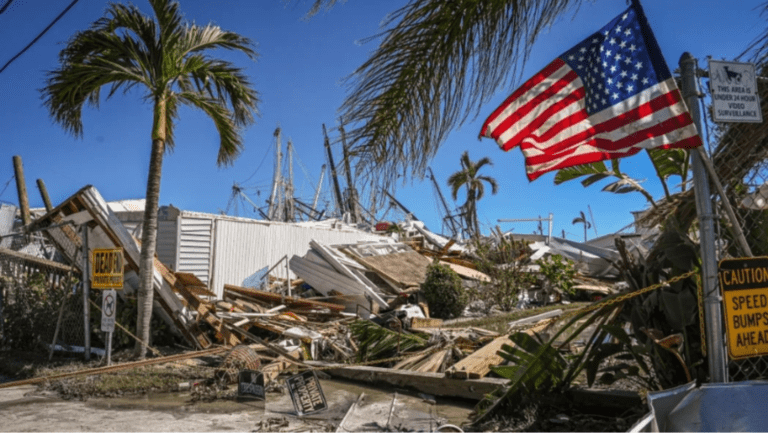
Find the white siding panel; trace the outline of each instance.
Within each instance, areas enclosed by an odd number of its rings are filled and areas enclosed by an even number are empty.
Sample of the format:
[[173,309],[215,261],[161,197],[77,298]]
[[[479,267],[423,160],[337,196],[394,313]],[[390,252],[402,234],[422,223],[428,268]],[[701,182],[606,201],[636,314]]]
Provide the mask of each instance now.
[[179,218],[180,226],[178,252],[178,257],[177,272],[188,272],[194,274],[203,282],[208,284],[210,276],[210,262],[212,243],[213,227],[213,218],[195,217],[186,216],[183,212]]
[[158,223],[157,244],[156,253],[160,261],[172,270],[176,271],[176,254],[177,232],[177,222],[174,220],[160,220]]
[[[240,285],[244,279],[266,266],[271,267],[288,254],[289,259],[294,255],[304,256],[310,248],[310,240],[314,239],[324,244],[341,244],[382,239],[380,235],[347,229],[343,230],[317,227],[300,226],[284,223],[255,222],[222,218],[217,220],[215,231],[215,257],[213,261],[213,276],[209,287],[218,297],[222,297],[224,284]],[[284,264],[272,271],[272,275],[282,278],[286,278],[286,268]],[[292,272],[290,278],[297,278]]]

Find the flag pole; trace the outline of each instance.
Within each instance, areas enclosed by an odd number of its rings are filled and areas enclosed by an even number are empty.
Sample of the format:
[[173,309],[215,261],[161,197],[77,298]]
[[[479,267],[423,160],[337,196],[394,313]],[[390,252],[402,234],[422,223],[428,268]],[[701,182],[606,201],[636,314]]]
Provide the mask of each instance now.
[[[694,151],[692,155],[692,162],[694,189],[700,234],[700,244],[702,260],[702,280],[704,295],[706,331],[706,338],[709,376],[712,383],[723,383],[728,381],[727,372],[727,359],[725,353],[724,334],[721,299],[718,289],[712,205],[707,172],[700,152]],[[695,72],[697,67],[697,59],[691,54],[685,51],[679,61],[682,81],[681,86],[681,91],[698,130],[701,131],[701,115],[698,103],[699,93],[697,89]],[[723,196],[723,202],[728,200]]]

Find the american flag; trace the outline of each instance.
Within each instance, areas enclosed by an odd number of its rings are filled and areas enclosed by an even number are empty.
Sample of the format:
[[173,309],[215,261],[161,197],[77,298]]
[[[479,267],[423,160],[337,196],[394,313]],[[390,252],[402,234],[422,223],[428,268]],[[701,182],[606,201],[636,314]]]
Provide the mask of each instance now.
[[484,123],[480,136],[494,138],[502,149],[507,151],[519,145],[525,157],[528,178],[532,181],[546,172],[572,166],[633,155],[644,148],[691,148],[701,145],[701,140],[639,5],[632,6],[600,30],[557,58],[520,87],[498,107]]

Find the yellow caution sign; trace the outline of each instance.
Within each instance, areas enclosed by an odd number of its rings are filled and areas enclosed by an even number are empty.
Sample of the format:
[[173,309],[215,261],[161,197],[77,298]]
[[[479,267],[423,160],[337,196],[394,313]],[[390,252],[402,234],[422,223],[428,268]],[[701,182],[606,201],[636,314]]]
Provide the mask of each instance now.
[[124,267],[124,259],[122,247],[114,249],[97,249],[93,250],[91,264],[91,287],[95,289],[122,289],[123,285],[124,277],[123,271]]
[[733,359],[737,359],[767,355],[768,351],[768,257],[759,257],[722,260],[719,265],[718,273],[723,301],[729,355]]

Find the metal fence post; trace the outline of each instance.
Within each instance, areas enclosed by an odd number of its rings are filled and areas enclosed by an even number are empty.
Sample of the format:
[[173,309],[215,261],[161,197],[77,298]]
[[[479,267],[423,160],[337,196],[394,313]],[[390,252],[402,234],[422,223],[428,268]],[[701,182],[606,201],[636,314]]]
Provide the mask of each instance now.
[[88,243],[88,230],[87,223],[83,223],[82,228],[83,232],[82,237],[83,242],[82,246],[83,256],[82,280],[83,290],[84,336],[84,360],[89,362],[91,349],[90,334],[89,296],[90,282],[89,278],[90,274],[90,263]]
[[[715,242],[712,205],[708,176],[699,152],[691,151],[694,188],[700,231],[700,244],[702,260],[702,280],[704,295],[708,363],[710,382],[727,382],[727,359],[725,353],[721,300],[719,293],[717,279],[717,264],[715,252]],[[697,59],[687,52],[681,56],[679,63],[682,81],[681,92],[701,136],[702,129],[698,98],[700,94],[697,88],[696,77]]]

